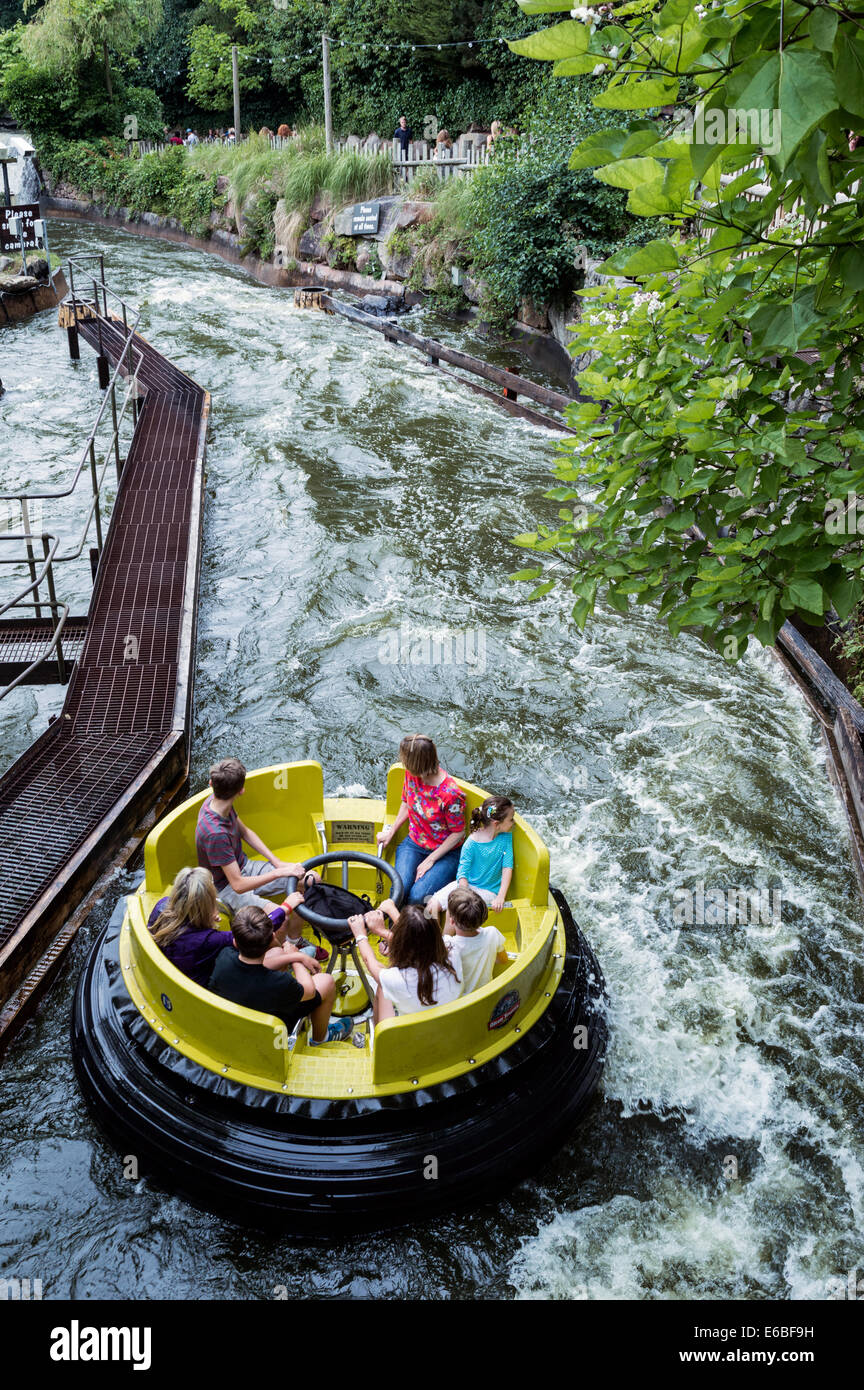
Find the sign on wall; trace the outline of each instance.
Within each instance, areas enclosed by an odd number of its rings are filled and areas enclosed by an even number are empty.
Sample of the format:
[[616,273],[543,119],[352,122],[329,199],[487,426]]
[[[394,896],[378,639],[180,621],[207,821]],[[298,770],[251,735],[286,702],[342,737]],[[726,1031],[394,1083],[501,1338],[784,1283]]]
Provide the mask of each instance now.
[[12,207],[0,207],[0,251],[21,251],[21,233],[13,233],[10,224],[15,217],[21,219],[20,227],[23,232],[25,250],[40,248],[34,223],[41,218],[39,203]]
[[380,211],[380,204],[378,201],[353,205],[351,219],[351,235],[367,235],[377,233],[379,227]]

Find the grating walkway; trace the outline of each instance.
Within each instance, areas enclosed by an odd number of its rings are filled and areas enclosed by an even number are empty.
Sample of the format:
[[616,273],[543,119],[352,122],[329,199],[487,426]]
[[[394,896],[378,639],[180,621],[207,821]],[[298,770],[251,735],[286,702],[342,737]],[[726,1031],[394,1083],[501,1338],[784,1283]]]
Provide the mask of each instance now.
[[[202,493],[202,432],[209,396],[137,335],[134,348],[144,354],[138,380],[145,395],[123,472],[93,592],[86,629],[61,716],[0,779],[0,951],[39,904],[40,920],[47,894],[69,892],[71,907],[83,894],[71,894],[70,862],[94,836],[106,842],[119,833],[116,809],[177,731],[186,731],[185,748],[187,759]],[[102,350],[115,366],[123,347],[124,333],[112,320],[102,318]],[[85,319],[78,331],[96,349],[97,322]]]
[[[33,663],[40,655],[48,650],[53,634],[53,627],[51,621],[34,619],[20,619],[0,622],[0,683],[13,679]],[[83,648],[87,619],[71,616],[65,622],[61,640],[62,652],[68,668],[78,659]],[[52,678],[47,668],[52,667],[56,676],[56,654],[52,647],[46,659],[30,678],[33,683],[44,683]]]

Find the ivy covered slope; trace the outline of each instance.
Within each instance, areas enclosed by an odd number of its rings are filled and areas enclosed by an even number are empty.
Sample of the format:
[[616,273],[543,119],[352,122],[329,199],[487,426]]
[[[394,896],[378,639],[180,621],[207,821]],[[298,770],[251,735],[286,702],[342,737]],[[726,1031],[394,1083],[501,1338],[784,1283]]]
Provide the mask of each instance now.
[[[621,612],[632,602],[656,604],[673,632],[693,628],[730,660],[739,657],[751,635],[770,645],[789,614],[819,626],[832,610],[845,620],[864,594],[855,497],[864,484],[862,346],[864,327],[864,142],[864,3],[671,0],[661,7],[639,1],[585,10],[514,46],[516,52],[553,62],[558,76],[602,70],[608,77],[595,103],[608,125],[581,142],[570,161],[575,169],[592,168],[600,184],[627,190],[631,213],[666,218],[669,234],[613,256],[604,269],[626,278],[593,290],[572,350],[598,354],[578,380],[588,400],[571,408],[576,431],[558,470],[558,522],[518,541],[554,558],[519,574],[541,594],[563,577],[575,592],[574,619],[583,626],[599,598]],[[519,0],[526,14],[570,9],[565,0]]]

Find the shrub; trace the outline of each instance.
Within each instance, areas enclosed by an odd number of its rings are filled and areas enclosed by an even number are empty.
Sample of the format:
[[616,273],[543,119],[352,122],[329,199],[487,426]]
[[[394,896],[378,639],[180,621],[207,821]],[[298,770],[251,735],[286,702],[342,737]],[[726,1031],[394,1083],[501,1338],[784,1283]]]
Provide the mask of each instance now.
[[278,196],[271,188],[261,188],[250,204],[244,207],[243,214],[244,229],[240,244],[242,255],[255,254],[263,260],[271,260],[275,246],[275,232],[273,216]]

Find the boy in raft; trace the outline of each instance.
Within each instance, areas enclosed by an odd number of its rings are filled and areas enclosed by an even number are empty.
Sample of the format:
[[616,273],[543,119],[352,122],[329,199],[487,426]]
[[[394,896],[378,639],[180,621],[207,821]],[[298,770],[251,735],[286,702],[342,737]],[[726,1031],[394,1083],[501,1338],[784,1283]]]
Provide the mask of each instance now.
[[450,961],[462,978],[462,995],[467,994],[491,981],[495,962],[505,965],[510,963],[503,934],[494,926],[484,924],[488,915],[488,908],[482,897],[471,888],[459,886],[449,893],[448,909],[444,935]]
[[335,995],[335,981],[332,975],[319,972],[318,964],[308,959],[302,963],[295,957],[293,961],[294,976],[277,969],[268,969],[264,962],[273,942],[273,923],[263,909],[253,905],[241,908],[234,917],[231,930],[238,951],[222,950],[217,957],[209,983],[212,992],[242,1006],[280,1018],[290,1032],[301,1018],[310,1017],[312,1026],[311,1046],[350,1039],[354,1024],[349,1018],[330,1021]]
[[[237,758],[226,758],[211,767],[209,782],[212,793],[204,802],[199,813],[196,830],[196,847],[199,866],[210,869],[218,896],[234,911],[251,905],[267,912],[274,905],[259,895],[261,891],[284,897],[288,890],[287,878],[301,879],[305,873],[303,864],[279,862],[256,833],[239,819],[233,803],[245,790],[246,768]],[[327,952],[302,938],[298,925],[296,936],[288,935],[285,945],[302,950],[320,960],[327,960]],[[262,859],[251,859],[244,853],[243,842],[262,855]]]

